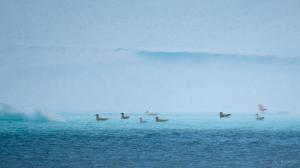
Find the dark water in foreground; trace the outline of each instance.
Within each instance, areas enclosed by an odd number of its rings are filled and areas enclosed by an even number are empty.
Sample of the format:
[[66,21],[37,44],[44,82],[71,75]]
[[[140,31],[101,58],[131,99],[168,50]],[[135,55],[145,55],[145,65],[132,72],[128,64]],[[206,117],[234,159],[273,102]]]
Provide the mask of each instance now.
[[[0,122],[0,168],[39,167],[127,167],[131,168],[138,167],[253,167],[291,167],[300,168],[300,130],[296,123],[288,125],[280,124],[273,126],[274,122],[265,121],[260,128],[254,120],[241,126],[234,125],[234,119],[226,121],[214,120],[207,119],[204,123],[195,124],[195,120],[190,120],[191,124],[179,125],[174,121],[167,123],[156,124],[152,121],[142,125],[136,122],[124,121],[108,121],[105,123],[97,123],[93,121],[77,120],[79,121],[68,121],[64,123],[54,123],[8,122],[4,121]],[[119,122],[124,125],[124,129],[122,126],[109,126]]]

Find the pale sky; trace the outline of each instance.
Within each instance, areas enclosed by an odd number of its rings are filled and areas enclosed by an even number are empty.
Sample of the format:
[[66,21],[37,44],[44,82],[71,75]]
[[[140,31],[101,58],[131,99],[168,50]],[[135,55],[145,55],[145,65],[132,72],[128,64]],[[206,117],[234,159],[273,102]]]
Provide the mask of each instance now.
[[300,91],[300,0],[222,0],[197,0],[193,1],[159,0],[144,1],[136,0],[103,1],[79,0],[51,0],[46,1],[30,0],[1,0],[0,6],[0,101],[22,109],[31,109],[40,108],[52,111],[73,111],[96,110],[119,111],[145,111],[149,109],[156,111],[182,112],[213,111],[254,111],[258,103],[265,104],[274,111],[283,111],[298,112]]

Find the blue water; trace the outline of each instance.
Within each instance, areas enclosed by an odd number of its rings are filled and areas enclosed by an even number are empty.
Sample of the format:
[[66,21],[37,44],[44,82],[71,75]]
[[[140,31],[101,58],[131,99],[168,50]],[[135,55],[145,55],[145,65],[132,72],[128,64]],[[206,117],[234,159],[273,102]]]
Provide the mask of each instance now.
[[[64,115],[66,122],[12,121],[0,121],[0,168],[59,167],[126,167],[130,168],[139,167],[252,167],[291,167],[300,168],[300,117],[295,115],[266,115],[265,121],[256,121],[254,114],[237,114],[228,119],[219,119],[217,115],[207,114],[198,115],[192,114],[188,115],[167,113],[160,116],[170,120],[165,123],[155,123],[153,117],[132,113],[130,120],[120,120],[118,113],[104,113],[110,120],[103,122],[96,122],[92,113]],[[143,116],[148,123],[140,124],[137,118]]]

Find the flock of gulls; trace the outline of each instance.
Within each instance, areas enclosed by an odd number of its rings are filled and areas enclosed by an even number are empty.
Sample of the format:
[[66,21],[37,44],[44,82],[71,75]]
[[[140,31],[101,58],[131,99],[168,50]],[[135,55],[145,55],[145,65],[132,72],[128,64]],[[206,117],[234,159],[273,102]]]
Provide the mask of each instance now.
[[[256,120],[260,121],[264,120],[265,117],[263,115],[266,110],[267,112],[267,108],[264,105],[260,104],[258,104],[259,113],[258,111],[256,114]],[[149,116],[155,116],[155,121],[158,122],[166,122],[169,120],[167,119],[162,119],[158,117],[159,113],[155,113],[148,111],[144,112]],[[227,114],[223,112],[219,112],[219,117],[222,118],[228,118],[232,115],[229,113]],[[98,114],[96,114],[96,121],[105,121],[109,119],[104,117],[103,117]],[[129,119],[130,117],[131,116],[127,115],[123,112],[119,114],[121,114],[121,119]],[[139,117],[139,122],[141,123],[145,123],[148,122],[141,117]]]
[[[166,122],[169,120],[167,119],[163,119],[158,117],[159,113],[155,113],[148,111],[145,112],[145,113],[150,116],[155,116],[155,121],[158,122]],[[98,114],[96,114],[96,121],[105,121],[109,119],[104,117],[103,117]],[[130,117],[131,116],[124,114],[126,113],[121,112],[123,113],[119,113],[121,114],[121,119],[129,119]],[[148,122],[141,117],[139,117],[139,122],[141,123],[145,123]]]

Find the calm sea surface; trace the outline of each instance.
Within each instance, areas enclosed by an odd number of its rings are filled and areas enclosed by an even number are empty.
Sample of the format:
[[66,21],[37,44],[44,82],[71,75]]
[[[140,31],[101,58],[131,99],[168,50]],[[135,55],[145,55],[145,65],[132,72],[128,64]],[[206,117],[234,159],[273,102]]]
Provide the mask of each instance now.
[[[139,167],[237,167],[262,167],[289,167],[300,168],[300,117],[286,114],[266,115],[265,121],[256,121],[254,114],[233,115],[230,119],[219,119],[217,115],[193,115],[165,114],[160,117],[170,119],[165,123],[155,123],[153,117],[132,113],[129,120],[120,120],[118,113],[102,113],[110,119],[104,122],[96,122],[92,114],[65,115],[66,122],[0,121],[0,168],[52,167],[70,167],[74,168],[91,167],[126,167],[130,168]],[[140,115],[149,122],[143,124],[137,122]]]

